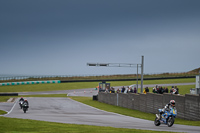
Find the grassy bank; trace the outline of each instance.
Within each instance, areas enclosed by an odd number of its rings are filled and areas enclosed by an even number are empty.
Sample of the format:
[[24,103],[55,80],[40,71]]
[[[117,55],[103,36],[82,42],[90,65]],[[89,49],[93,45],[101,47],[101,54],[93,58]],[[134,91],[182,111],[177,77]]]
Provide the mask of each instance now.
[[[41,95],[29,95],[23,96],[24,98],[33,97],[65,97],[68,95],[66,94],[45,94]],[[5,102],[12,97],[13,98],[17,98],[22,97],[20,95],[18,96],[0,96],[0,102]]]
[[[74,83],[70,83],[52,84],[39,84],[27,85],[23,85],[5,86],[0,86],[0,92],[28,92],[41,91],[45,91],[62,90],[70,90],[75,89],[92,88],[96,88],[94,87],[98,86],[99,82],[78,82]],[[185,79],[176,79],[158,80],[146,80],[144,81],[144,85],[153,84],[161,84],[178,83],[188,83],[195,82],[195,78],[189,78]],[[136,81],[113,81],[108,83],[111,83],[111,86],[125,86],[129,85],[136,84]],[[137,83],[140,84],[140,81]]]
[[0,115],[3,115],[7,113],[8,112],[6,112],[2,110],[0,110]]
[[[137,129],[126,129],[122,128],[104,127],[96,126],[82,125],[70,124],[66,124],[50,122],[41,121],[31,120],[25,120],[21,119],[11,118],[0,117],[0,131],[3,133],[20,133],[24,132],[39,133],[79,133],[106,133],[128,133],[132,132],[143,133],[156,133],[160,131],[139,130]],[[166,133],[170,133],[168,132],[163,132]]]

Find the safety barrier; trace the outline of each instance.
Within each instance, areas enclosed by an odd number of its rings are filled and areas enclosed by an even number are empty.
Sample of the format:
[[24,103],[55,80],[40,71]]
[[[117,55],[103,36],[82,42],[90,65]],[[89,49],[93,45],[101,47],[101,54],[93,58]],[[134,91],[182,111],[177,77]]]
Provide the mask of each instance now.
[[146,94],[138,94],[130,93],[132,94],[116,93],[111,93],[99,92],[98,95],[98,101],[101,102],[113,105],[131,109],[138,110],[144,112],[156,114],[157,113],[159,108],[162,108],[172,99],[176,101],[176,107],[178,112],[177,117],[180,118],[190,120],[200,121],[200,95],[193,95],[189,94],[183,95],[176,95],[167,93],[161,94],[148,93]]
[[18,93],[0,93],[0,96],[18,96]]
[[56,83],[61,83],[61,81],[59,80],[51,80],[47,81],[33,81],[19,82],[10,82],[4,83],[0,83],[0,86],[4,86],[15,85],[19,85],[32,84],[43,84]]

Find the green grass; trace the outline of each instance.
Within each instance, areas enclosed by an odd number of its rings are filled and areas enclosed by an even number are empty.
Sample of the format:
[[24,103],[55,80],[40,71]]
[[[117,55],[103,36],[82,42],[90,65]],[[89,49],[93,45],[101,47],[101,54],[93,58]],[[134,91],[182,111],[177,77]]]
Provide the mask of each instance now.
[[12,97],[10,96],[0,96],[0,102],[5,102]]
[[[36,95],[25,95],[23,96],[24,98],[29,97],[65,97],[68,95],[66,94],[45,94],[39,95],[40,94]],[[18,98],[22,96],[20,95],[18,96],[0,96],[0,102],[6,102],[8,99],[13,98]]]
[[[145,133],[156,133],[160,131],[139,130],[137,129],[127,129],[121,128],[105,127],[95,126],[85,125],[67,124],[58,123],[52,122],[39,121],[33,120],[26,120],[14,118],[10,118],[0,117],[0,131],[3,133],[20,133],[24,132],[37,133],[95,133],[128,133],[132,132]],[[166,132],[164,133],[168,133],[170,132]]]
[[40,94],[36,95],[28,95],[24,96],[25,98],[28,97],[66,97],[68,95],[66,94],[45,94],[39,95]]
[[0,110],[0,115],[3,115],[7,113],[6,111]]
[[63,90],[68,90],[77,89],[90,88],[94,88],[99,85],[98,84],[97,82],[90,82],[92,83],[86,82],[79,82],[75,83],[68,83],[52,84],[41,84],[25,85],[21,85],[5,86],[0,86],[0,92],[27,92],[42,91],[46,91]]
[[[23,85],[5,86],[0,86],[0,92],[27,92],[42,91],[46,91],[63,90],[81,89],[86,88],[96,88],[94,87],[98,86],[99,82],[76,82],[74,83],[70,83],[52,84],[39,84],[27,85]],[[195,78],[187,78],[185,79],[176,79],[158,80],[146,80],[145,79],[144,84],[159,84],[176,83],[184,83],[195,82]],[[113,81],[108,83],[111,83],[111,86],[125,86],[133,84],[136,84],[136,81]],[[140,84],[140,81],[137,83]]]
[[161,84],[176,83],[187,83],[194,82],[197,80],[194,78],[184,78],[182,79],[169,79],[155,80],[144,80],[144,84]]

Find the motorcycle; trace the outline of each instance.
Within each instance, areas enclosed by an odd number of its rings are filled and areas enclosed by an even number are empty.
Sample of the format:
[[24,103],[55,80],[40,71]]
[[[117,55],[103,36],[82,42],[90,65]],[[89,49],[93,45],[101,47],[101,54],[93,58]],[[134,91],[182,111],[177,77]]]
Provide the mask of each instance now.
[[22,105],[22,107],[25,114],[28,109],[29,107],[26,103]]
[[19,101],[19,105],[22,110],[22,107],[23,101]]
[[[156,114],[156,117],[154,122],[155,126],[158,126],[162,123],[166,124],[167,126],[168,124],[168,128],[169,127],[173,126],[177,113],[177,110],[174,108],[168,108],[170,109],[166,109],[164,113],[160,116],[160,114]],[[163,111],[161,110],[163,109],[158,109],[159,112]],[[158,118],[162,117],[161,118],[161,119]]]

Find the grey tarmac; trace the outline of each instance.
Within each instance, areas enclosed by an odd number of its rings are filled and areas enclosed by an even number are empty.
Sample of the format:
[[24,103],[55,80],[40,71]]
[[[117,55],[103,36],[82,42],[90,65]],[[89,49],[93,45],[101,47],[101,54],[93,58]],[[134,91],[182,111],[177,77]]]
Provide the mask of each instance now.
[[163,131],[182,132],[195,133],[199,133],[200,129],[200,127],[198,126],[190,126],[174,124],[172,127],[168,127],[167,125],[155,126],[153,121],[145,120],[137,118],[122,115],[114,113],[103,111],[90,106],[84,104],[73,100],[69,98],[42,98],[36,97],[38,98],[28,98],[29,104],[30,102],[30,107],[27,113],[24,113],[20,108],[17,101],[15,103],[13,107],[11,112],[4,116],[6,117],[17,118],[28,119],[45,121],[62,123],[79,124],[89,125],[104,126],[114,127],[121,128],[139,129],[148,130]]

